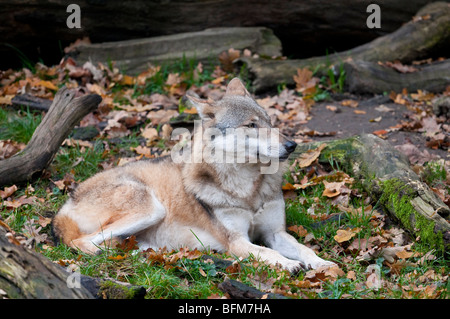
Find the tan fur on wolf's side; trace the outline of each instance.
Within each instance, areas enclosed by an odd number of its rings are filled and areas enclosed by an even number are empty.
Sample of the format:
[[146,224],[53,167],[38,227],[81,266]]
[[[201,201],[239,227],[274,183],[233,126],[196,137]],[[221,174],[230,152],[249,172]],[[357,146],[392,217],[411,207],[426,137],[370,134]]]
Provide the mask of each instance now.
[[[251,254],[271,264],[279,264],[293,273],[302,268],[316,268],[320,266],[333,266],[332,262],[321,259],[309,248],[301,244],[285,231],[285,207],[281,187],[288,156],[295,148],[296,144],[279,134],[277,148],[252,148],[259,153],[252,156],[262,155],[280,162],[278,170],[273,174],[261,174],[261,168],[268,164],[250,162],[240,163],[218,163],[205,160],[199,163],[176,163],[169,157],[153,161],[139,161],[99,173],[80,184],[55,217],[53,224],[57,235],[68,245],[89,253],[99,253],[101,244],[134,235],[141,249],[166,247],[172,249],[183,247],[224,251],[236,256],[247,257]],[[254,101],[240,80],[236,78],[231,80],[223,97],[220,101],[203,100],[193,95],[186,96],[197,109],[202,121],[202,129],[215,128],[223,132],[231,127],[246,130],[257,128],[271,129],[270,119],[265,110]],[[202,139],[203,147],[218,147],[229,140],[226,135],[208,139],[194,131],[194,141]],[[254,239],[265,243],[266,247],[253,244]],[[248,143],[257,143],[250,136]]]

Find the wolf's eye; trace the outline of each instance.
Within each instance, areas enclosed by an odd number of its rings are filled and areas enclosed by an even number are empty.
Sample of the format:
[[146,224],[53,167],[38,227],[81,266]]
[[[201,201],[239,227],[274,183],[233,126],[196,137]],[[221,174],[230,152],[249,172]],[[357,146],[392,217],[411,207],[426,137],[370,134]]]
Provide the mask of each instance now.
[[246,125],[246,127],[251,128],[257,128],[257,124],[255,123],[250,123]]

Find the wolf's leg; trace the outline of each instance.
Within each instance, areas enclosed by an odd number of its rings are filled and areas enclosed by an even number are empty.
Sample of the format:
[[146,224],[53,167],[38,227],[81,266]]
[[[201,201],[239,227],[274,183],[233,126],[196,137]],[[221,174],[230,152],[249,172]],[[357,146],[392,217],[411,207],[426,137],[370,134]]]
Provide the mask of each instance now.
[[272,249],[265,247],[260,246],[253,244],[248,240],[244,237],[239,237],[231,242],[228,248],[229,252],[234,255],[245,258],[251,254],[255,257],[269,263],[274,265],[279,264],[285,269],[292,273],[296,273],[301,270],[302,266],[300,262],[296,260],[292,260],[287,258],[283,256],[278,252]]
[[153,191],[151,193],[152,199],[152,203],[151,207],[138,207],[134,209],[130,208],[130,212],[120,215],[121,217],[109,224],[102,226],[99,231],[79,238],[72,241],[72,245],[88,253],[98,253],[100,250],[99,245],[105,242],[111,241],[133,235],[143,230],[159,223],[163,220],[166,214],[165,209],[161,202],[156,197]]
[[327,261],[317,256],[313,250],[301,244],[292,236],[285,231],[285,205],[281,196],[276,200],[270,201],[264,205],[264,208],[257,220],[257,233],[269,247],[277,251],[282,255],[287,258],[299,261],[305,269],[312,268],[314,269],[323,266],[331,266],[335,265],[333,262]]
[[284,256],[288,258],[300,261],[303,267],[307,269],[311,268],[315,269],[323,266],[330,267],[335,265],[335,263],[323,259],[317,256],[313,250],[301,244],[291,235],[284,231],[280,231],[267,236],[266,235],[264,239],[268,246],[277,251]]

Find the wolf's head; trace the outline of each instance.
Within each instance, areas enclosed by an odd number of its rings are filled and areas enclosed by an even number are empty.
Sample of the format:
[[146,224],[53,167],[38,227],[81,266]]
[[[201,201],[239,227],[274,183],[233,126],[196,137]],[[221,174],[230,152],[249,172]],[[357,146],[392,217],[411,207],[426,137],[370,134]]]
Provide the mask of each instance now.
[[[272,127],[270,119],[266,112],[251,96],[243,84],[238,78],[234,78],[229,83],[224,97],[218,101],[200,99],[199,97],[189,93],[185,96],[196,108],[202,120],[202,141],[206,149],[213,153],[216,160],[222,156],[225,162],[232,161],[239,163],[264,163],[275,160],[285,161],[291,152],[295,151],[296,143],[287,139],[286,137],[279,133],[278,129]],[[208,155],[204,158],[208,161]]]

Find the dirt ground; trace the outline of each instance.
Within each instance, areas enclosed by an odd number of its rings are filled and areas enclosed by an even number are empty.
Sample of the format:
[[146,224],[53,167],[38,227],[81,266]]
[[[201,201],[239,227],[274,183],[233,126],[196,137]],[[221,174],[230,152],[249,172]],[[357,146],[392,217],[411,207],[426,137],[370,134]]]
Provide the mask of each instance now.
[[[314,104],[310,111],[311,118],[304,127],[324,133],[329,132],[336,132],[335,136],[313,136],[312,139],[316,141],[323,141],[348,137],[365,133],[371,133],[382,130],[388,130],[404,121],[408,121],[413,112],[405,105],[395,103],[387,96],[380,95],[372,97],[361,97],[346,94],[333,96],[333,100]],[[394,146],[410,143],[418,147],[421,152],[428,152],[431,157],[437,156],[442,159],[450,160],[450,154],[448,150],[442,148],[434,149],[427,147],[425,143],[429,140],[421,130],[410,131],[400,130],[393,130],[382,136]],[[358,106],[354,108],[347,106],[342,106],[341,102],[346,99],[358,101]],[[447,118],[445,123],[450,124],[450,120]],[[333,105],[337,109],[333,111]],[[443,132],[448,136],[448,132]]]

